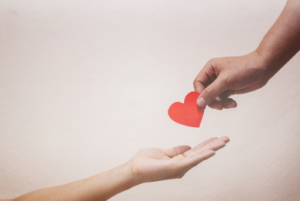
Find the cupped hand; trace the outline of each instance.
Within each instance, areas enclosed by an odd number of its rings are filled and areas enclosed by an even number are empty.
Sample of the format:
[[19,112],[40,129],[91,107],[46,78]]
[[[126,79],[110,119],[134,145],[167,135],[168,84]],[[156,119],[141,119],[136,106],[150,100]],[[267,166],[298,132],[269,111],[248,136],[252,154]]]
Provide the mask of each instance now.
[[197,105],[201,108],[208,106],[215,109],[221,110],[224,108],[234,108],[238,105],[234,100],[228,97],[234,94],[241,94],[250,92],[260,88],[264,86],[270,78],[268,74],[266,65],[262,56],[257,52],[255,51],[247,55],[235,57],[228,57],[211,59],[203,68],[197,76],[194,81],[194,89],[201,94],[197,101]]
[[204,160],[208,159],[215,154],[215,151],[225,146],[229,139],[228,137],[223,137],[219,138],[212,138],[205,141],[193,148],[186,146],[178,146],[173,148],[167,149],[150,148],[139,151],[129,162],[130,167],[133,177],[139,183],[149,182],[163,180],[179,178],[183,177],[186,172]]

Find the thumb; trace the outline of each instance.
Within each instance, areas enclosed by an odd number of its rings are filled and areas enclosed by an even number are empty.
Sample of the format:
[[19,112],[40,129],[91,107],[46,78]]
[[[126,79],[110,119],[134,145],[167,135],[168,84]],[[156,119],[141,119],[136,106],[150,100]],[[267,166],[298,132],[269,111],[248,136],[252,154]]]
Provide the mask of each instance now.
[[163,151],[168,157],[172,158],[180,154],[182,154],[187,151],[191,149],[191,147],[187,145],[181,145],[183,146],[179,146],[168,149],[163,150]]
[[208,105],[218,96],[228,88],[224,80],[219,76],[217,79],[204,89],[199,97],[198,96],[197,103],[198,107],[203,108],[204,108]]

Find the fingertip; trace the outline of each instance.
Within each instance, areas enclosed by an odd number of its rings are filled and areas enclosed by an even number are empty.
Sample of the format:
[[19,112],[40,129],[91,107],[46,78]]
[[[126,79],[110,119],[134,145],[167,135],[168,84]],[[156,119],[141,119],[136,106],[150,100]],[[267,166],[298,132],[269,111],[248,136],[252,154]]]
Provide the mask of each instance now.
[[197,100],[197,104],[199,108],[205,108],[207,105],[206,101],[201,97],[199,96]]
[[172,158],[176,156],[184,153],[191,149],[192,148],[188,145],[180,145],[182,146],[177,146],[172,148],[166,149],[162,149],[162,150],[164,153],[165,154],[169,157]]
[[220,111],[223,110],[223,107],[218,105],[212,105],[214,106],[209,105],[209,107],[213,109],[220,110]]
[[214,109],[219,110],[219,111],[223,110],[223,107],[214,107]]
[[219,138],[221,140],[227,143],[230,142],[230,138],[226,136],[223,136]]
[[186,151],[190,150],[191,148],[192,150],[191,146],[187,145],[183,145],[186,147]]
[[192,148],[188,145],[182,145],[177,147],[177,152],[178,154],[182,154],[191,149]]
[[220,96],[217,96],[215,99],[215,101],[217,101],[221,102],[222,100]]
[[237,106],[236,100],[235,102],[234,100],[230,98],[231,99],[227,99],[223,101],[223,104],[224,108],[228,109],[232,108],[236,108]]

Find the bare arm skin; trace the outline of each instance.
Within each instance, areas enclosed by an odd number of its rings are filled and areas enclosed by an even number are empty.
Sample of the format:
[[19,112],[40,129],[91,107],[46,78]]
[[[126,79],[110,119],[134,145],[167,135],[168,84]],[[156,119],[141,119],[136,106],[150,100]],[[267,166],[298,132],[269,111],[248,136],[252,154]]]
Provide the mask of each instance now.
[[123,191],[140,184],[147,182],[151,182],[163,180],[179,178],[183,177],[185,173],[198,164],[214,155],[215,151],[225,146],[229,139],[228,137],[223,137],[219,138],[212,138],[203,142],[192,149],[187,145],[166,149],[151,148],[141,150],[130,160],[128,162],[108,171],[88,178],[63,185],[34,191],[11,200],[5,200],[8,201],[104,201]]
[[198,106],[202,108],[208,106],[215,109],[221,110],[224,108],[234,108],[238,105],[234,100],[228,97],[234,94],[241,94],[250,92],[258,89],[264,86],[272,76],[274,76],[300,49],[300,0],[288,0],[286,6],[277,20],[264,37],[256,50],[247,55],[234,57],[227,57],[211,59],[203,68],[194,80],[194,89],[201,94],[197,101]]

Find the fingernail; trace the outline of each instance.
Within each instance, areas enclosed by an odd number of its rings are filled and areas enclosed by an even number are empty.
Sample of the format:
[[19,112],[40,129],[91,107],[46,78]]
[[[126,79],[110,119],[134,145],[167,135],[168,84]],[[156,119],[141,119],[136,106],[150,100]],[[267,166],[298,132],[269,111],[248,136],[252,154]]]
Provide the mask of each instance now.
[[197,103],[198,107],[203,108],[207,107],[205,106],[207,105],[205,100],[201,97],[202,98],[198,98],[197,101]]
[[237,106],[235,102],[230,102],[228,106],[230,108],[235,108]]

